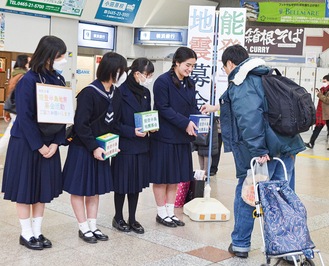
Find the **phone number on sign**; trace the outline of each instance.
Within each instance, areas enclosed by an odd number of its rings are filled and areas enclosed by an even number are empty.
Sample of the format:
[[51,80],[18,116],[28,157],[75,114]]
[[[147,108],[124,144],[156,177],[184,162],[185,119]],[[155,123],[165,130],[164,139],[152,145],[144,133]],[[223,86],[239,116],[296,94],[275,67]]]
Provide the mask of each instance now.
[[44,7],[45,6],[41,4],[37,4],[24,2],[12,0],[10,0],[10,5],[19,6],[30,8],[39,9],[43,9]]
[[105,11],[104,13],[108,15],[111,15],[119,17],[129,17],[130,15],[130,14],[126,12],[116,11]]

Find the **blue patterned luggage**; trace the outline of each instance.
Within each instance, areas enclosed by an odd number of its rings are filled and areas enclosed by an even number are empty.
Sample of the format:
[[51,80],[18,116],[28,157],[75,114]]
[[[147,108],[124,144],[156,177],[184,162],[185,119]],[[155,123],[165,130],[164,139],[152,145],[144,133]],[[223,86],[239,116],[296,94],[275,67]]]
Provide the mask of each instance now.
[[255,172],[255,164],[259,158],[254,157],[251,161],[250,164],[253,177],[253,181],[255,194],[255,206],[256,204],[255,217],[259,217],[264,249],[267,264],[261,265],[270,265],[271,258],[291,258],[295,266],[314,266],[313,258],[314,252],[318,254],[322,266],[325,265],[320,252],[315,246],[311,239],[307,225],[307,213],[305,207],[296,194],[289,186],[286,168],[284,162],[279,158],[274,157],[273,160],[277,160],[281,163],[284,170],[284,175],[283,180],[275,181],[264,181],[256,183]]
[[302,251],[306,258],[312,259],[314,255],[312,250],[315,246],[311,239],[307,225],[307,215],[306,208],[295,193],[289,186],[288,181],[282,180],[284,181],[275,181],[259,182],[259,189],[260,199],[264,215],[264,227],[265,249],[267,255],[279,255],[292,252]]

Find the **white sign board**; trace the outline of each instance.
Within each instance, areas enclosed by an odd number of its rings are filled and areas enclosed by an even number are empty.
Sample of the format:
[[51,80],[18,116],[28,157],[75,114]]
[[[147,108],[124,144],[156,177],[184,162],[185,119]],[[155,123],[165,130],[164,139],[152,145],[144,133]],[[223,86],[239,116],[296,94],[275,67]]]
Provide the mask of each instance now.
[[196,85],[197,95],[196,94],[197,103],[199,107],[208,102],[210,98],[211,87],[213,59],[213,45],[214,35],[215,13],[215,6],[190,6],[189,15],[188,40],[188,45],[191,49],[195,51],[197,55],[197,63],[190,77],[195,81]]
[[74,115],[73,102],[73,96],[72,89],[67,87],[45,84],[37,83],[36,93],[37,97],[37,117],[39,123],[48,123],[69,124],[73,124]]

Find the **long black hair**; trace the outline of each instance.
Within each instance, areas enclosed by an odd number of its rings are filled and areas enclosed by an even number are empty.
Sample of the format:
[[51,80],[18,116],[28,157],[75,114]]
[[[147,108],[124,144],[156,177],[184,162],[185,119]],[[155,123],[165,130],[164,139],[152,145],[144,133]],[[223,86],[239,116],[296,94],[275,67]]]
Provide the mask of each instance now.
[[[176,51],[173,57],[172,64],[170,71],[171,71],[171,75],[173,82],[178,89],[180,88],[180,82],[176,75],[175,76],[174,68],[176,67],[176,63],[182,63],[188,60],[189,59],[193,58],[197,60],[197,56],[195,52],[191,49],[187,47],[179,47]],[[188,77],[184,77],[184,81],[186,78],[189,89],[194,87],[194,85]]]

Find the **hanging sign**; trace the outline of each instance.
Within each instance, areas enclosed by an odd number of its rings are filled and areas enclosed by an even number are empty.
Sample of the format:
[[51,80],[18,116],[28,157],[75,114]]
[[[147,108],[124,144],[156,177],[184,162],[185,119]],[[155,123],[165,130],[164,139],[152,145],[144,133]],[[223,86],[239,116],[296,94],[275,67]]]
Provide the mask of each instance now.
[[32,10],[48,12],[64,14],[69,15],[81,16],[85,3],[86,0],[74,0],[76,1],[70,0],[32,0],[34,1],[26,0],[8,0],[6,6],[9,6],[19,8],[30,9]]
[[154,28],[150,29],[151,28],[135,28],[134,33],[134,44],[145,45],[164,45],[169,46],[167,45],[180,46],[186,46],[187,42],[187,29],[169,29],[157,28],[159,29]]
[[74,115],[73,102],[73,98],[72,89],[67,87],[51,85],[42,83],[37,83],[37,89],[36,87],[37,97],[37,117],[39,123],[48,123],[69,124],[73,124]]
[[304,28],[286,27],[274,27],[254,26],[246,28],[245,37],[245,45],[247,49],[250,54],[266,54],[289,55],[303,55]]
[[315,3],[309,2],[257,2],[240,0],[240,5],[246,9],[247,13],[247,19],[250,21],[278,23],[306,24],[329,25],[329,20],[328,1],[320,3],[320,2]]
[[211,82],[212,78],[213,54],[214,28],[215,20],[215,6],[190,6],[189,14],[188,33],[188,45],[191,49],[195,51],[197,55],[197,63],[190,77],[196,82],[197,96],[197,103],[199,107],[206,103],[210,101]]
[[111,0],[101,0],[101,2],[98,8],[95,18],[98,19],[117,22],[123,23],[127,23],[132,24],[134,20],[142,0],[121,0],[117,1]]

